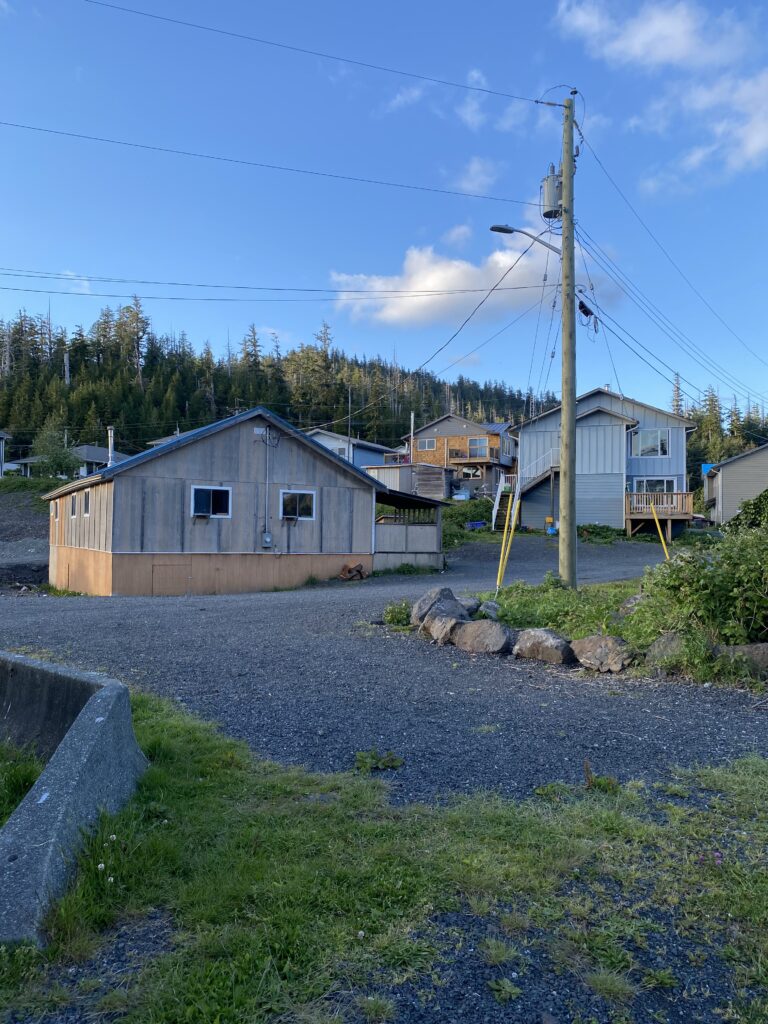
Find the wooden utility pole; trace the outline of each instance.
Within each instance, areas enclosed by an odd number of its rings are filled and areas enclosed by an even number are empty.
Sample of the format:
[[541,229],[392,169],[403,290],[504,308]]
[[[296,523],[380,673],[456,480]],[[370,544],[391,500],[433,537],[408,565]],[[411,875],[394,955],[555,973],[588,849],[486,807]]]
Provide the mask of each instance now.
[[562,163],[562,375],[559,510],[559,576],[567,586],[575,588],[577,584],[577,540],[575,486],[576,454],[576,379],[575,294],[574,217],[574,153],[573,142],[574,120],[574,98],[570,96],[564,102]]

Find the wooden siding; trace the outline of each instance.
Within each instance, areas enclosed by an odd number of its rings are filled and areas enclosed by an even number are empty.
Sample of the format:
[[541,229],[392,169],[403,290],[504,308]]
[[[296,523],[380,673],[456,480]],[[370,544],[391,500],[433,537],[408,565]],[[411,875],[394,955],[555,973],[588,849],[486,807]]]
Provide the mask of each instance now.
[[49,581],[52,586],[65,590],[70,590],[97,596],[109,596],[112,592],[112,557],[111,552],[60,545],[53,545],[50,550]]
[[112,594],[135,596],[141,595],[164,596],[240,593],[292,588],[303,585],[311,577],[324,579],[337,577],[345,563],[361,563],[366,571],[373,571],[373,556],[367,553],[340,555],[293,555],[289,557],[266,553],[242,555],[222,554],[190,554],[162,555],[150,554],[112,555]]
[[746,456],[725,464],[719,469],[719,499],[717,507],[717,522],[724,523],[731,519],[739,510],[745,500],[752,499],[768,488],[768,445]]
[[[50,523],[49,540],[51,547],[62,546],[98,551],[111,551],[113,511],[113,486],[111,482],[96,483],[88,488],[79,490],[50,502]],[[86,516],[84,512],[85,493],[90,493],[90,514]],[[72,499],[75,498],[75,517],[71,515]],[[53,511],[58,506],[58,520]]]
[[[272,534],[272,552],[287,554],[372,554],[373,488],[332,462],[283,433],[276,447],[268,447],[253,428],[264,428],[265,423],[255,418],[129,469],[116,476],[113,550],[117,553],[261,554],[264,530]],[[231,518],[194,518],[191,514],[191,488],[195,486],[231,487]],[[302,490],[315,492],[315,519],[291,521],[281,519],[281,494],[285,490]],[[265,520],[267,456],[269,460],[269,501]]]

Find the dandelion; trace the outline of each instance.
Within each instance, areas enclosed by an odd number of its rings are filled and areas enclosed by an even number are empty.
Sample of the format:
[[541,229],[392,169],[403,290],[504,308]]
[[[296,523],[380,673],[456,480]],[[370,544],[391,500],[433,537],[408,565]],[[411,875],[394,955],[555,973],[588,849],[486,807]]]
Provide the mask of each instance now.
[[110,884],[114,883],[114,878],[113,876],[109,876],[106,881]]
[[358,931],[357,936],[358,940],[362,941],[365,937],[365,933],[363,930],[359,930],[361,931]]
[[109,836],[109,838],[111,842],[115,842],[117,838],[115,834],[113,834]]
[[102,862],[97,865],[97,870],[102,873],[105,869],[105,864]]

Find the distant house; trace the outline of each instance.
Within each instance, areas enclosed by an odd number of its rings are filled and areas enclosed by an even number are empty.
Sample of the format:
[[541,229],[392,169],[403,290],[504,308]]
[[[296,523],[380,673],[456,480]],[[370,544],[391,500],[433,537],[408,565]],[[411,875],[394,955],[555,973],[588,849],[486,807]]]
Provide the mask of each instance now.
[[488,495],[493,495],[505,473],[513,472],[516,465],[516,442],[513,436],[511,423],[478,423],[453,414],[447,414],[414,431],[414,449],[410,456],[413,462],[453,469],[456,481],[472,493],[479,491]]
[[83,479],[64,484],[46,496],[50,502],[50,581],[54,586],[97,595],[171,595],[244,592],[296,586],[311,577],[328,578],[338,575],[345,563],[360,563],[365,570],[393,568],[405,562],[423,566],[441,567],[441,503],[391,490],[262,406],[186,433]]
[[[12,436],[4,431],[0,430],[0,478],[2,478],[4,473],[4,469],[8,468],[5,464],[5,448],[6,442],[11,440]],[[19,468],[15,465],[14,463],[14,468]]]
[[339,456],[346,459],[360,468],[381,465],[385,463],[385,455],[395,454],[393,448],[357,438],[353,438],[320,428],[314,428],[307,431],[307,435]]
[[[106,467],[109,460],[109,450],[104,447],[93,445],[77,445],[68,450],[80,460],[77,471],[79,477],[85,477]],[[40,455],[16,459],[16,464],[20,467],[22,476],[30,478],[33,474],[33,467],[42,461]],[[114,462],[118,463],[128,459],[128,455],[115,451],[113,455]]]
[[768,443],[708,467],[703,477],[705,502],[711,517],[718,524],[726,523],[738,513],[744,501],[754,498],[768,488]]
[[[693,429],[689,420],[659,408],[614,393],[605,388],[597,388],[577,398],[576,418],[576,515],[578,524],[601,524],[624,529],[631,535],[654,521],[652,505],[669,535],[693,517],[692,496],[686,485],[686,435]],[[543,528],[549,520],[558,521],[561,408],[554,408],[521,425],[517,430],[522,524],[534,528]],[[498,493],[495,508],[497,520],[518,481],[514,477],[506,494]]]

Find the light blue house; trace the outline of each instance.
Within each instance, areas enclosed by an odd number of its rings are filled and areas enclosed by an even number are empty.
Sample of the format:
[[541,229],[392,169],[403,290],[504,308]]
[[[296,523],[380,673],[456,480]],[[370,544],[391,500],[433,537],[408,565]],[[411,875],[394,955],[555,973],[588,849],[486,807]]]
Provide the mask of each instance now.
[[[692,495],[687,489],[686,462],[686,436],[693,428],[688,419],[599,387],[577,398],[576,451],[576,512],[578,524],[600,524],[625,529],[630,536],[646,524],[653,524],[653,507],[670,537],[676,524],[683,524],[692,518]],[[558,519],[561,408],[557,407],[520,425],[517,432],[519,477],[507,481],[507,495],[520,489],[520,523],[531,528],[542,528]],[[499,496],[495,508],[503,509],[505,501]]]
[[346,459],[359,468],[382,465],[385,461],[384,456],[396,452],[393,448],[356,438],[340,434],[319,428],[315,428],[307,431],[307,436],[311,438],[338,456]]

